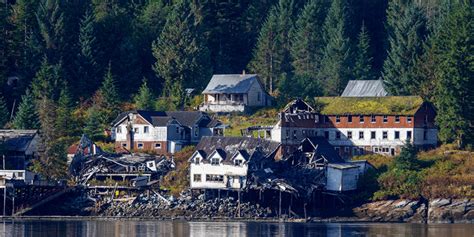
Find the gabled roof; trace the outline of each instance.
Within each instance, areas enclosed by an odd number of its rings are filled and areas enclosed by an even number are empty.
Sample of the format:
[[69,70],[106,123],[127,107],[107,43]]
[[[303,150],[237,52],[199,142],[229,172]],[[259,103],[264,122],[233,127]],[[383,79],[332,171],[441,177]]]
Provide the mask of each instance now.
[[21,152],[25,152],[29,147],[31,142],[37,134],[37,130],[17,130],[13,129],[9,130],[5,129],[1,129],[0,132],[0,143],[2,144],[2,148],[8,151]]
[[341,96],[344,97],[380,97],[387,96],[388,94],[386,90],[384,88],[383,81],[381,80],[350,80],[348,83]]
[[328,142],[326,138],[322,137],[310,137],[312,138],[307,138],[302,141],[302,145],[306,142],[307,142],[313,147],[316,157],[322,157],[327,160],[328,163],[344,163],[345,161],[341,157],[335,150],[333,146]]
[[317,97],[316,102],[317,106],[320,110],[319,112],[324,115],[409,115],[413,116],[424,103],[422,98],[418,96],[386,96],[384,97]]
[[180,124],[187,127],[193,127],[197,122],[199,127],[207,127],[216,126],[220,125],[220,121],[210,118],[208,114],[204,112],[198,111],[153,111],[137,110],[131,111],[123,112],[117,116],[117,117],[112,123],[113,126],[127,118],[130,113],[137,114],[139,115],[149,123],[154,126],[166,126],[170,121],[176,120]]
[[230,137],[204,136],[201,140],[196,147],[197,150],[202,150],[207,154],[211,154],[216,150],[220,150],[226,152],[225,157],[231,157],[237,152],[244,150],[249,156],[253,155],[257,150],[259,155],[268,156],[272,155],[275,151],[279,148],[280,144],[276,142],[264,139],[255,138],[249,137]]
[[257,74],[224,74],[222,75],[213,75],[213,76],[205,89],[204,88],[203,94],[207,94],[216,93],[216,94],[223,93],[247,93],[253,84],[254,83],[259,83]]
[[193,161],[196,156],[199,155],[204,159],[207,157],[206,153],[202,150],[196,150],[188,160],[188,162],[189,162]]
[[248,161],[250,157],[249,153],[245,150],[237,150],[232,156],[232,160],[236,158],[239,154],[243,157],[245,161]]
[[312,112],[315,110],[309,104],[301,99],[297,99],[287,104],[283,111],[286,113],[294,113],[303,111],[304,112]]

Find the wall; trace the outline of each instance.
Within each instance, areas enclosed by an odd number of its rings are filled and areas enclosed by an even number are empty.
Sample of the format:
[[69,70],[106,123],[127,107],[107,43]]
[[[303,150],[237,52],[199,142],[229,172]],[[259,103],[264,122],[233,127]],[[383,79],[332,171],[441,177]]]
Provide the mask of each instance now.
[[326,190],[333,191],[349,191],[357,189],[358,171],[358,167],[345,169],[340,169],[329,166],[327,168],[327,173]]
[[225,105],[209,104],[205,104],[200,106],[199,110],[205,112],[209,111],[214,112],[245,112],[245,110],[246,106],[241,104],[231,105]]
[[[239,184],[235,182],[232,183],[232,187],[227,187],[227,183],[230,175],[235,176],[239,176],[243,177],[243,183],[242,187],[245,187],[248,167],[244,164],[243,166],[238,166],[223,164],[218,165],[204,164],[202,163],[198,164],[191,163],[190,168],[190,182],[191,188],[196,189],[202,188],[211,189],[236,189],[241,188]],[[225,180],[222,182],[214,182],[206,181],[206,174],[223,175]],[[194,182],[194,174],[201,174],[201,182]]]
[[[265,106],[266,104],[266,95],[260,84],[255,80],[254,80],[248,92],[248,106]],[[259,101],[258,96],[260,93],[260,99]]]

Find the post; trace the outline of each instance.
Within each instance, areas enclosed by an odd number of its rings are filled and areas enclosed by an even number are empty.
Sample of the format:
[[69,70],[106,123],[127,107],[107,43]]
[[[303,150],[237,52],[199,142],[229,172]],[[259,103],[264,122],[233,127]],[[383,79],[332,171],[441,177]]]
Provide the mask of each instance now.
[[5,155],[2,156],[3,160],[2,158],[3,162],[3,167],[2,165],[3,170],[7,169],[5,167]]
[[307,209],[306,208],[307,204],[305,201],[304,206],[304,215],[306,221],[307,219]]
[[281,201],[282,197],[282,194],[280,189],[279,192],[279,215],[278,215],[280,219],[281,217],[281,205],[282,199]]
[[241,205],[241,200],[240,189],[238,189],[238,217],[241,217],[241,207],[240,203]]
[[12,197],[12,212],[11,216],[14,216],[15,212],[15,194],[13,194]]
[[6,215],[6,193],[7,195],[6,188],[6,182],[4,188],[4,193],[3,197],[4,195],[3,204],[3,217],[7,216]]

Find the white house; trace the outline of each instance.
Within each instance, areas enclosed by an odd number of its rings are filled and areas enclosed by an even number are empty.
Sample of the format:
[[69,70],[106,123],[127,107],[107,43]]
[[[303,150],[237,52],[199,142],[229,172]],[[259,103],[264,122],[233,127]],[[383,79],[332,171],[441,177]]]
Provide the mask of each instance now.
[[271,97],[266,92],[263,85],[256,74],[247,74],[234,74],[214,75],[205,89],[202,93],[204,96],[204,103],[198,108],[202,111],[219,112],[244,112],[251,107],[264,107],[271,104]]
[[203,137],[201,141],[197,146],[195,151],[189,160],[190,164],[190,187],[193,189],[210,189],[237,190],[246,188],[248,172],[263,167],[265,162],[270,162],[277,154],[279,150],[279,144],[268,140],[245,137]]
[[199,142],[202,136],[219,136],[223,134],[223,130],[221,127],[221,122],[212,118],[206,113],[198,111],[175,111],[171,112],[157,111],[148,111],[139,110],[121,113],[112,123],[112,138],[115,142],[116,149],[152,151],[158,154],[171,154],[180,150],[183,146]]

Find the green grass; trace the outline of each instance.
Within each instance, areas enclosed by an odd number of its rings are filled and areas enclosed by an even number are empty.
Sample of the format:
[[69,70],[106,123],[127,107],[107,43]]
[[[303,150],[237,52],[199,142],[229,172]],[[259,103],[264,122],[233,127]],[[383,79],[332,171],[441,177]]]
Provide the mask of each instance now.
[[278,113],[276,109],[261,109],[251,115],[242,115],[234,114],[218,116],[218,119],[222,121],[224,124],[230,126],[225,129],[225,136],[242,136],[241,131],[243,129],[245,129],[251,126],[255,126],[259,125],[264,126],[272,126],[276,124],[278,120]]

